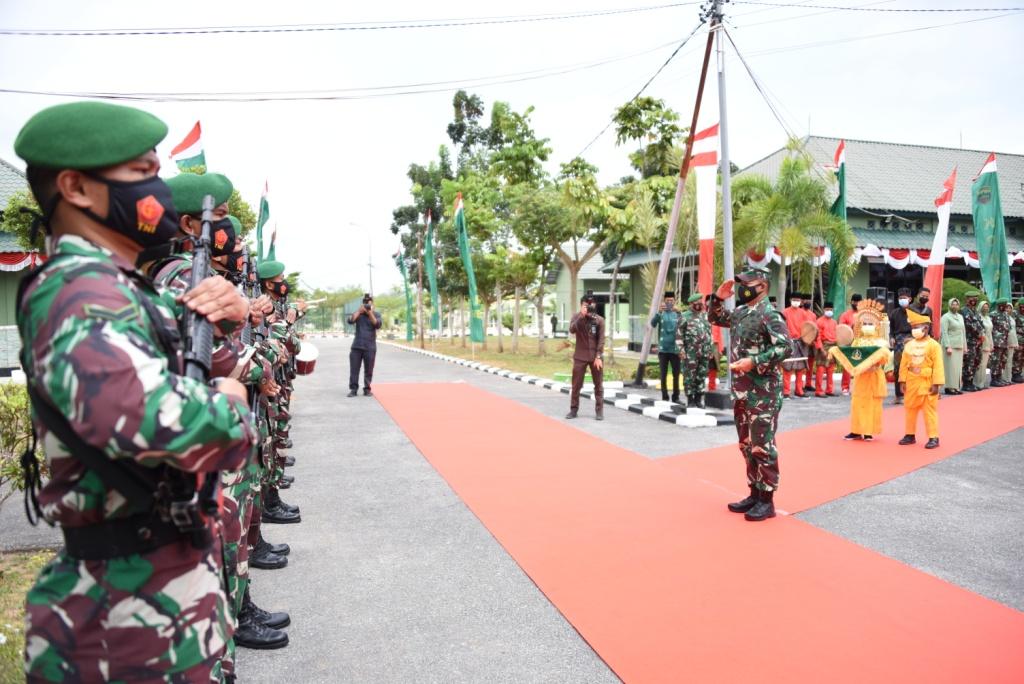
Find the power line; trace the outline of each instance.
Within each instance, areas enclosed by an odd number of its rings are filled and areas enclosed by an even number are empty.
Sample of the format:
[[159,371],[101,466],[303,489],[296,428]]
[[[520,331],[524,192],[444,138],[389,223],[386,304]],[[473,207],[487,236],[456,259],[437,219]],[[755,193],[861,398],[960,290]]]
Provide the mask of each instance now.
[[[729,23],[738,28],[744,28],[791,21],[828,14],[838,11],[833,9],[806,13],[793,16],[783,17],[748,23],[742,23],[736,24],[733,20],[741,16],[745,16],[758,12],[782,8],[776,7],[771,7],[764,10],[757,10],[753,12],[735,15],[730,19]],[[873,0],[857,7],[865,7],[892,2],[895,0]],[[797,5],[793,5],[792,8],[801,8]]]
[[140,92],[132,93],[89,91],[50,91],[0,88],[0,93],[5,93],[115,100],[135,101],[200,102],[238,102],[324,100],[354,100],[444,92],[465,88],[476,88],[544,79],[592,69],[659,51],[676,43],[671,41],[642,51],[585,63],[491,76],[456,80],[317,90],[209,92]]
[[[706,22],[702,19],[686,38],[681,42],[666,60],[626,104],[630,104],[639,98],[642,94],[670,63],[701,27]],[[582,158],[583,154],[611,127],[615,120],[614,114],[605,127],[573,158]]]
[[231,26],[144,28],[62,29],[26,29],[0,28],[0,35],[37,37],[44,36],[67,36],[74,37],[97,36],[118,36],[191,35],[276,33],[297,33],[445,28],[452,27],[546,22],[623,15],[674,8],[699,4],[699,0],[658,5],[560,14],[512,15],[486,17],[410,20],[387,22],[349,22],[310,24],[243,25]]
[[847,11],[898,13],[949,13],[1022,11],[1024,7],[1004,7],[994,8],[990,7],[950,8],[883,8],[859,6],[838,6],[778,3],[764,2],[758,2],[750,0],[734,0],[736,4],[781,8],[801,8]]

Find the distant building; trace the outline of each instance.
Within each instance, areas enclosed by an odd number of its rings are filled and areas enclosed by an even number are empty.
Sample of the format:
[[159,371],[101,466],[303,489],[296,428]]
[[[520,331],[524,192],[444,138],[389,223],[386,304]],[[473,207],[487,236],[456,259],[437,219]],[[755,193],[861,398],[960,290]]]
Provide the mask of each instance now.
[[[10,375],[10,370],[19,366],[18,357],[20,342],[16,327],[15,304],[18,284],[24,272],[38,261],[38,255],[34,252],[26,252],[18,243],[14,235],[0,231],[0,376]],[[11,197],[17,193],[28,189],[26,177],[22,171],[0,158],[0,212],[5,209]]]
[[[579,308],[579,298],[589,290],[593,291],[599,313],[608,321],[611,301],[611,271],[605,272],[600,251],[581,267],[577,280],[577,302],[571,302],[571,281],[569,271],[561,261],[556,259],[554,265],[547,273],[546,286],[551,288],[554,295],[553,311],[558,320],[558,331],[563,332],[567,331],[570,319]],[[628,272],[622,271],[619,276],[619,291],[616,327],[618,333],[623,333],[628,329],[629,301],[630,302]],[[576,249],[580,257],[590,249],[591,242],[578,242]],[[561,246],[569,255],[574,255],[572,243],[567,243]],[[546,330],[551,322],[546,321]]]

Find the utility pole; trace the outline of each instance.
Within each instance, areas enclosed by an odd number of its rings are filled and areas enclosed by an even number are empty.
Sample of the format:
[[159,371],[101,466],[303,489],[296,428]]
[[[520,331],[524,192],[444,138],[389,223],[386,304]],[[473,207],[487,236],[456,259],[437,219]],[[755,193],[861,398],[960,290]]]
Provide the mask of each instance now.
[[[712,31],[716,34],[717,46],[718,89],[719,101],[719,127],[721,155],[720,165],[723,230],[723,272],[725,280],[733,280],[735,276],[734,271],[733,233],[731,195],[731,173],[727,117],[725,70],[725,57],[722,18],[723,14],[722,5],[729,0],[714,0],[712,20]],[[722,328],[723,345],[728,354],[729,347],[729,328]],[[731,385],[731,373],[727,373],[722,379],[722,389],[729,389]],[[725,301],[726,310],[731,311],[734,307],[734,298]]]
[[424,332],[423,289],[423,254],[424,256],[423,242],[424,234],[427,229],[427,224],[424,224],[423,230],[417,232],[417,238],[418,254],[417,258],[418,266],[417,312],[417,321],[419,332],[419,345],[421,349],[425,349]]
[[372,279],[372,272],[373,268],[372,257],[372,238],[368,238],[368,261],[369,285],[369,292],[372,297],[374,293]]

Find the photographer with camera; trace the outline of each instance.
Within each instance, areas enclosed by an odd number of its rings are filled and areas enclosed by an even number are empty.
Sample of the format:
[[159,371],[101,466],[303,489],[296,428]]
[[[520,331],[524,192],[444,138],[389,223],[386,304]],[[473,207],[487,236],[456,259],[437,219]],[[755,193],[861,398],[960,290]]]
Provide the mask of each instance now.
[[565,418],[574,419],[578,414],[580,393],[584,382],[586,372],[589,367],[593,379],[596,420],[603,421],[603,365],[602,356],[605,337],[605,323],[603,318],[597,314],[594,296],[590,290],[581,299],[580,311],[572,316],[568,331],[576,336],[575,352],[573,358],[571,401],[570,411]]
[[358,393],[360,364],[363,368],[364,382],[364,396],[372,396],[371,387],[376,351],[376,339],[377,331],[382,327],[382,318],[373,310],[373,297],[367,292],[363,298],[361,307],[348,318],[348,322],[355,326],[355,336],[349,356],[350,362],[350,391],[347,397],[355,397]]

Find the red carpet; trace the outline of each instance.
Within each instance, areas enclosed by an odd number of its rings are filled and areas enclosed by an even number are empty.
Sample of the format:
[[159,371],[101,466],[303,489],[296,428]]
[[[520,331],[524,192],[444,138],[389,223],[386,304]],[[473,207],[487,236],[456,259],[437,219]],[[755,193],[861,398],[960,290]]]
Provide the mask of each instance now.
[[[933,450],[924,449],[925,436],[922,418],[918,431],[918,445],[901,447],[896,444],[904,434],[904,407],[898,406],[886,409],[883,418],[884,434],[871,442],[846,442],[841,438],[850,431],[848,418],[779,434],[777,444],[780,456],[781,484],[778,505],[788,512],[802,511],[902,475],[1024,426],[1024,384],[954,397],[945,397],[940,402],[940,447]],[[659,465],[679,470],[689,477],[715,484],[733,494],[739,494],[745,490],[743,462],[737,447],[733,445],[658,460]]]
[[559,610],[619,676],[627,682],[737,682],[745,680],[776,682],[1024,682],[1024,615],[787,516],[755,526],[725,511],[722,489],[699,481],[684,469],[668,467],[589,436],[523,406],[465,384],[380,385],[374,390],[382,404],[436,469]]

